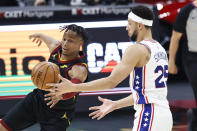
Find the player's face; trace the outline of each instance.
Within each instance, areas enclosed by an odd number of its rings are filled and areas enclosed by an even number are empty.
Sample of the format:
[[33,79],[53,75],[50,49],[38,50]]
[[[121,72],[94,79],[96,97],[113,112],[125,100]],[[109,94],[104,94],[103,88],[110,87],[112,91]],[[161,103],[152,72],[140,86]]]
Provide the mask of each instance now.
[[128,32],[128,36],[130,37],[131,41],[136,41],[137,40],[138,32],[137,27],[137,23],[133,21],[130,19],[128,19],[128,24],[126,28],[126,29]]
[[79,52],[80,50],[81,44],[82,46],[83,41],[81,37],[77,35],[77,33],[71,30],[68,30],[67,32],[66,30],[63,36],[61,44],[62,44],[62,53],[63,55],[67,55],[67,56],[75,54]]

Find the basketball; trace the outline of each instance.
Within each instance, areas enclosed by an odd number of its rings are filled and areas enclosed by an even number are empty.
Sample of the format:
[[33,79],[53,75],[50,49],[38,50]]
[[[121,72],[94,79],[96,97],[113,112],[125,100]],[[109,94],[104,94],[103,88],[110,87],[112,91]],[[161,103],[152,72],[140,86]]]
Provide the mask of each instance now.
[[60,74],[59,67],[55,64],[50,62],[44,61],[42,62],[41,62],[34,66],[31,73],[31,79],[35,86],[40,89],[44,89],[51,88],[45,85],[48,83],[57,83],[59,80],[58,74]]

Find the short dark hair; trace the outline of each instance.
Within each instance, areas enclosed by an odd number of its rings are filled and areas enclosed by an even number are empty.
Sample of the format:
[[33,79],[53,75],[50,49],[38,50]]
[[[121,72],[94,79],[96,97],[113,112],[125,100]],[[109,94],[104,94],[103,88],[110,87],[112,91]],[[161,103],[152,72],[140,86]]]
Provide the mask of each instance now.
[[84,43],[87,43],[88,41],[88,34],[86,30],[84,30],[86,29],[82,27],[75,24],[69,24],[71,25],[60,26],[61,31],[65,31],[63,30],[67,31],[70,30],[77,33],[77,35],[78,35],[83,39]]
[[[149,20],[153,20],[154,18],[154,16],[153,11],[149,8],[145,6],[140,5],[138,6],[132,7],[131,10],[134,14],[144,19]],[[145,27],[149,27],[150,29],[150,26],[145,25]]]

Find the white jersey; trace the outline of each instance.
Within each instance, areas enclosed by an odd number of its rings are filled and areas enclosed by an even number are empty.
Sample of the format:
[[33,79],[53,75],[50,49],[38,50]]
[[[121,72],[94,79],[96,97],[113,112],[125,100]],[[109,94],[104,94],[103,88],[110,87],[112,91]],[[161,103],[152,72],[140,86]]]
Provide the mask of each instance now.
[[169,108],[169,105],[167,99],[167,87],[168,67],[168,58],[165,50],[157,41],[151,40],[144,40],[139,43],[145,45],[150,51],[151,52],[151,56],[148,62],[145,66],[141,67],[135,67],[133,71],[131,72],[130,77],[130,86],[133,94],[134,100],[134,107],[139,104],[149,104],[151,103],[163,106]]

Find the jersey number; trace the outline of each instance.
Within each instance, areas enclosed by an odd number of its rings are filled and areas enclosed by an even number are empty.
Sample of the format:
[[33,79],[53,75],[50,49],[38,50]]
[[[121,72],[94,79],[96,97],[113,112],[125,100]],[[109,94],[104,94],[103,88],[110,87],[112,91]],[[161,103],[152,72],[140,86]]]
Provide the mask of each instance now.
[[165,85],[166,81],[160,80],[163,78],[167,78],[168,76],[168,71],[167,73],[168,67],[168,65],[164,65],[164,67],[162,66],[157,66],[155,70],[155,73],[159,73],[159,76],[156,78],[155,82],[156,88],[161,88],[165,87]]

